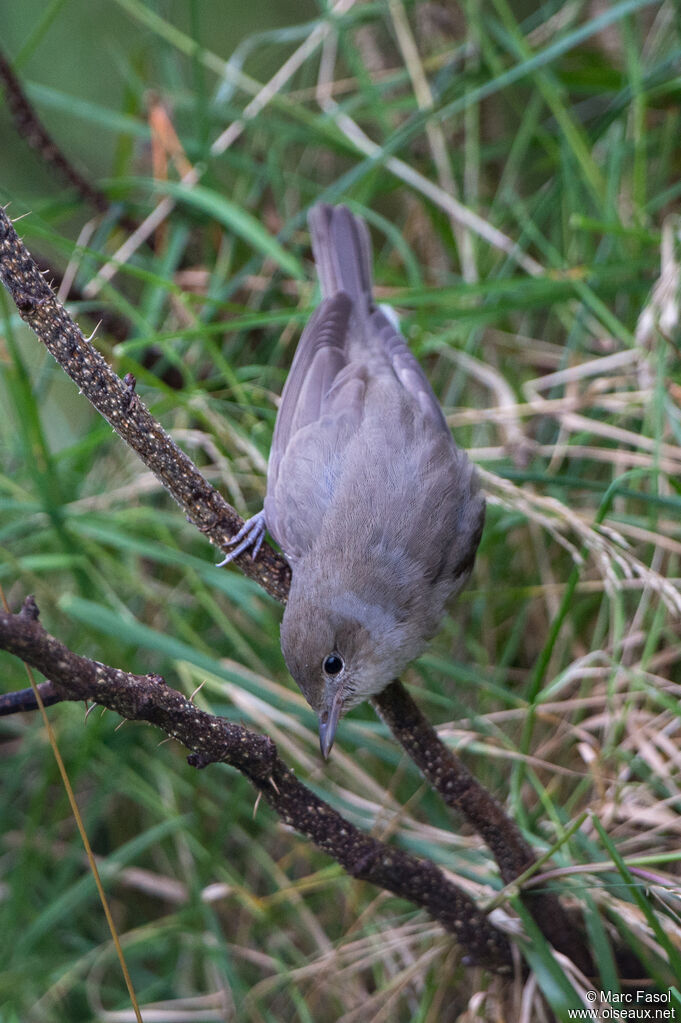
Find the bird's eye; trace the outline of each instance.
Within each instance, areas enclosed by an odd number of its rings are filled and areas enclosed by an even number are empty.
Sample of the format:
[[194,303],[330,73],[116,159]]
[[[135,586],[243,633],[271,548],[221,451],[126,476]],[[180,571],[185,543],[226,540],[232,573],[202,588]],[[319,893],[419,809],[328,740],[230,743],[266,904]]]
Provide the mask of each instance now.
[[344,663],[342,659],[338,654],[332,653],[325,658],[323,662],[323,669],[326,674],[332,676],[338,675],[342,670],[344,666]]

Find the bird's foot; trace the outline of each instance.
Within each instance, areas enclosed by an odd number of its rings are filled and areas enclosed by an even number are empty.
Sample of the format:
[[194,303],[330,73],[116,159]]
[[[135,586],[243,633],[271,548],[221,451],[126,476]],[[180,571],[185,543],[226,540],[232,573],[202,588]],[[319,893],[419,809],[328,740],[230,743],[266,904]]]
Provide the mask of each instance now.
[[248,548],[252,548],[252,561],[256,558],[264,539],[266,531],[265,512],[262,510],[246,521],[236,535],[226,542],[229,546],[236,545],[216,567],[222,567],[230,563]]

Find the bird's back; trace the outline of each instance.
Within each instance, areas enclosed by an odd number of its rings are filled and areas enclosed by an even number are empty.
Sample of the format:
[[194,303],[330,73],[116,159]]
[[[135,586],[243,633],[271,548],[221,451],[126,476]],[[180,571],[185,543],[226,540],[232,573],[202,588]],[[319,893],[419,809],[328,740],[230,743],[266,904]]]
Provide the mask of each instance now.
[[368,572],[381,588],[379,567],[392,559],[415,575],[430,580],[438,592],[454,589],[454,577],[465,579],[473,562],[461,552],[477,548],[484,507],[470,462],[455,444],[428,380],[389,316],[374,304],[372,293],[371,249],[367,226],[346,208],[318,205],[309,216],[313,251],[322,290],[322,302],[302,335],[282,397],[270,458],[265,512],[269,529],[293,565],[326,548],[326,563],[338,561],[339,585],[346,585],[357,561],[376,568]]

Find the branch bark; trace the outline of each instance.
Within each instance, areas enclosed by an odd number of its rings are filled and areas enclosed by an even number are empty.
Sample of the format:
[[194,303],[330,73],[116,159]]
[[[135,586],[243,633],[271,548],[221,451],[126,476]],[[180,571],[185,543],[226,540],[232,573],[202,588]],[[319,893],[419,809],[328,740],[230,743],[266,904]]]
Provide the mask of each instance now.
[[[374,707],[427,780],[450,808],[462,814],[487,844],[497,863],[504,883],[509,884],[535,862],[534,853],[516,826],[493,796],[470,772],[460,759],[443,743],[402,684],[395,681],[372,700]],[[557,897],[546,891],[539,892],[529,889],[520,893],[520,897],[544,935],[548,937],[556,949],[572,959],[581,971],[589,975],[594,973],[594,965],[578,928],[566,912]]]
[[158,675],[137,676],[78,655],[42,628],[34,599],[28,596],[19,615],[0,613],[0,646],[48,676],[53,690],[68,700],[92,700],[131,721],[145,721],[156,726],[192,751],[188,762],[199,769],[218,762],[230,764],[247,777],[283,822],[309,838],[316,846],[336,859],[350,875],[384,888],[426,910],[465,948],[469,960],[499,973],[510,973],[512,958],[508,939],[479,911],[471,898],[448,879],[433,862],[417,858],[364,834],[300,782],[278,754],[274,741],[228,720],[202,712]]
[[[30,327],[94,407],[149,468],[184,511],[191,522],[217,547],[227,550],[227,542],[244,522],[236,512],[204,478],[192,462],[167,434],[134,392],[134,381],[121,380],[74,322],[43,278],[4,210],[0,210],[0,278],[12,297],[22,318]],[[264,543],[255,563],[247,552],[235,561],[244,573],[254,579],[277,600],[285,602],[290,582],[290,569],[284,558]]]
[[[52,168],[75,189],[79,196],[99,213],[107,213],[112,205],[106,195],[85,178],[47,132],[26,95],[11,65],[0,51],[0,79],[4,84],[8,107],[19,135],[24,138],[29,147],[36,151],[48,167]],[[120,219],[121,226],[132,233],[138,225],[129,217],[124,215]]]

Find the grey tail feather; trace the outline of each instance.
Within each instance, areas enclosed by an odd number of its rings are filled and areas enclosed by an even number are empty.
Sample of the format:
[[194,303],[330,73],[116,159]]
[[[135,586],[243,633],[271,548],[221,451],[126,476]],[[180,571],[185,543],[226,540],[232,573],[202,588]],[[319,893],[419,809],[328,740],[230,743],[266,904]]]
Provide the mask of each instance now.
[[351,213],[347,207],[318,204],[310,210],[308,218],[314,256],[323,297],[331,297],[340,291],[344,292],[367,314],[373,310],[371,265],[372,259],[370,236],[364,221]]

